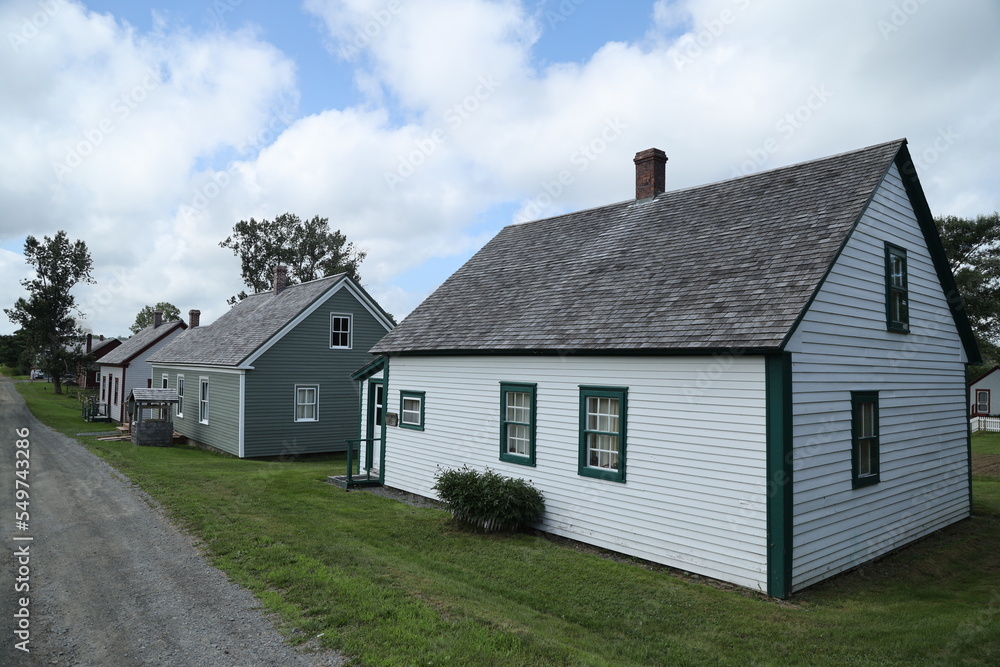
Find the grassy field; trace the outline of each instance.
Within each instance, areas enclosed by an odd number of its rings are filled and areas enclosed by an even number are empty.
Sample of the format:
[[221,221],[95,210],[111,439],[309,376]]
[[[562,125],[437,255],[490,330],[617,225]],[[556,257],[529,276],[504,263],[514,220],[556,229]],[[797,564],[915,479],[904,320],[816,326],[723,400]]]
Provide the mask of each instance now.
[[[175,521],[202,539],[207,556],[230,577],[254,591],[266,607],[279,614],[281,627],[293,642],[315,639],[368,665],[440,665],[893,664],[997,664],[1000,660],[1000,479],[974,479],[975,516],[891,556],[779,602],[748,591],[691,580],[669,570],[537,535],[481,536],[457,530],[444,511],[416,508],[364,492],[346,493],[323,483],[327,475],[344,467],[340,460],[298,462],[244,461],[191,448],[137,448],[126,442],[108,443],[84,436],[78,439],[137,482],[167,509]],[[51,397],[36,385],[20,384],[36,414],[66,434],[87,431],[69,399]],[[995,447],[995,441],[976,437],[975,449]]]
[[974,451],[978,453],[991,454],[1000,454],[1000,433],[981,432],[974,435]]

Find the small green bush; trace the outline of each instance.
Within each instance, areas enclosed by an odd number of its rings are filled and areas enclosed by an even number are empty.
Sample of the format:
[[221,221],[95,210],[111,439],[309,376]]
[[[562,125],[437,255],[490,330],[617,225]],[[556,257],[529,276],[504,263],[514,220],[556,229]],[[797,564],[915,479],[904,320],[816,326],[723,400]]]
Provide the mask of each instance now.
[[527,524],[535,522],[541,515],[544,509],[544,496],[531,483],[521,479],[506,478],[488,469],[481,473],[464,466],[460,469],[438,470],[434,487],[442,501],[446,503],[455,519],[488,532],[514,531]]

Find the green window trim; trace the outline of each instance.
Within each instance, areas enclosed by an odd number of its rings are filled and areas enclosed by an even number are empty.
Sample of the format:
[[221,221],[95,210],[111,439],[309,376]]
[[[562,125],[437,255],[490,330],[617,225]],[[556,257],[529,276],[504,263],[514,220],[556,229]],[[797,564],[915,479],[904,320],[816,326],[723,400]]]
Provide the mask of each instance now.
[[885,247],[885,279],[886,301],[886,322],[888,331],[900,333],[909,333],[910,329],[909,316],[908,273],[907,253],[905,249],[886,242]]
[[851,442],[852,464],[852,488],[856,489],[880,483],[880,452],[878,392],[865,391],[867,392],[851,392]]
[[627,387],[580,386],[580,414],[578,475],[625,483],[627,430]]
[[[535,466],[536,438],[536,384],[514,383],[500,382],[500,413],[499,458],[503,461],[517,464]],[[525,452],[511,451],[510,442],[524,443]]]
[[[417,430],[424,430],[425,416],[425,392],[420,391],[400,390],[400,399],[399,427]],[[419,412],[419,422],[414,421],[414,415]],[[418,405],[415,409],[412,401],[418,401]]]

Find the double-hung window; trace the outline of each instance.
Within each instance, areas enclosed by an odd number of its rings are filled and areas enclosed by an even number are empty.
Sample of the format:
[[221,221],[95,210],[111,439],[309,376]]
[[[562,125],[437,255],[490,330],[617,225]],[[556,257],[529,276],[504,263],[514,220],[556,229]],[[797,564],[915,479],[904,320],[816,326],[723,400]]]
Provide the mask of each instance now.
[[601,387],[582,386],[580,390],[580,429],[579,452],[579,474],[604,479],[621,482],[625,481],[626,430],[627,416],[627,388]]
[[184,375],[177,375],[177,386],[178,402],[176,408],[176,415],[181,418],[183,418],[184,388]]
[[161,388],[165,389],[168,388],[169,381],[169,377],[167,373],[163,373],[161,376]]
[[878,392],[852,392],[852,487],[857,488],[872,485],[880,481],[879,413]]
[[330,337],[330,349],[351,349],[352,345],[352,315],[331,314]]
[[295,422],[312,422],[319,421],[318,406],[318,397],[319,385],[296,385],[295,390]]
[[886,302],[887,330],[902,333],[909,333],[909,308],[907,262],[906,250],[900,247],[885,243]]
[[424,405],[425,393],[421,392],[404,390],[400,392],[400,418],[399,423],[401,427],[419,430],[424,430]]
[[500,460],[527,465],[535,465],[535,434],[536,384],[501,383]]
[[199,380],[199,423],[209,424],[209,378],[205,377],[201,377]]

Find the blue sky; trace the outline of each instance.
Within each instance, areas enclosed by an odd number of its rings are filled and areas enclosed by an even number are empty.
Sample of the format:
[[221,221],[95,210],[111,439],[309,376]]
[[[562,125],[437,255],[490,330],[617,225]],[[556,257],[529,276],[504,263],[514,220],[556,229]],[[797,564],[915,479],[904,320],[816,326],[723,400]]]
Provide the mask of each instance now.
[[[239,219],[292,213],[323,216],[369,253],[360,273],[365,286],[390,312],[403,317],[504,225],[630,198],[634,153],[655,146],[668,153],[668,189],[693,186],[906,137],[934,214],[976,215],[1000,209],[999,173],[1000,5],[991,0],[947,4],[922,0],[846,0],[833,6],[782,0],[656,0],[622,3],[587,0],[312,0],[280,6],[258,0],[79,2],[67,0],[1,0],[0,5],[0,125],[6,148],[0,161],[0,304],[13,304],[28,269],[20,254],[26,235],[51,235],[61,229],[89,243],[98,283],[76,288],[87,328],[106,335],[123,334],[143,305],[163,301],[201,310],[206,324],[226,310],[225,299],[241,289],[237,259],[218,245]],[[0,334],[14,328],[3,318]]]

